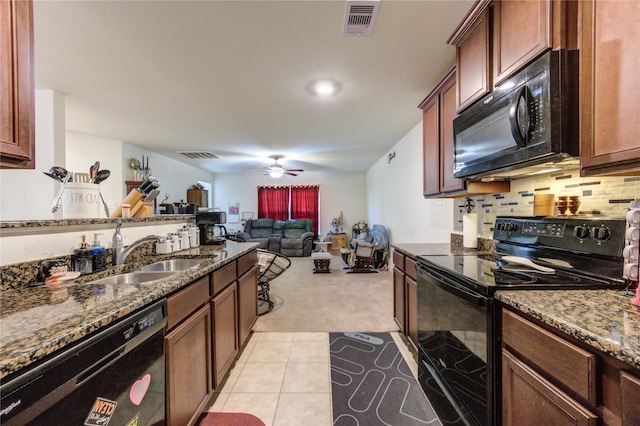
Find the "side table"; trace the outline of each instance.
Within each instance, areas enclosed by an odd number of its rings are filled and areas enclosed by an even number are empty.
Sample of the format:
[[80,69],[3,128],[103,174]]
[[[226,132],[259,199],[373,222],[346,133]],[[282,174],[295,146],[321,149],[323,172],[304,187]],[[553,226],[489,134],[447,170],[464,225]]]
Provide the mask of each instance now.
[[332,233],[331,236],[331,247],[330,251],[332,254],[339,255],[341,254],[340,249],[347,247],[347,238],[346,233]]

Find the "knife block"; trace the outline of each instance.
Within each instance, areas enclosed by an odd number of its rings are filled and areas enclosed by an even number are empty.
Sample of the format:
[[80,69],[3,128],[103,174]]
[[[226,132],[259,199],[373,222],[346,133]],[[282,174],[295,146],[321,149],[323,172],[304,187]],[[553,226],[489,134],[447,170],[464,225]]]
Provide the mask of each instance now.
[[139,201],[133,208],[132,206],[131,216],[136,218],[143,217],[149,217],[153,216],[153,202],[149,202]]
[[[125,198],[115,210],[111,213],[110,218],[122,217],[122,204],[129,204],[135,207],[137,204],[142,202],[142,198],[143,194],[137,189],[133,189]],[[134,217],[133,210],[132,208],[132,212],[131,216]]]

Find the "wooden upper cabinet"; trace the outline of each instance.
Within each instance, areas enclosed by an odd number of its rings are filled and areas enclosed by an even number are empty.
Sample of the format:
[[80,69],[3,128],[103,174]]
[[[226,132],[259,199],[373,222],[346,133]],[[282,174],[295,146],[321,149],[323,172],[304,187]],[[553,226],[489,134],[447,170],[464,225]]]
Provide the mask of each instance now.
[[434,97],[423,109],[423,195],[426,196],[439,194],[439,168],[440,158],[439,135],[439,105],[438,98]]
[[457,80],[458,89],[457,112],[461,111],[498,86],[502,82],[521,69],[549,49],[577,49],[577,20],[578,2],[561,0],[516,0],[500,1],[478,0],[473,6],[446,43],[456,46]]
[[454,177],[454,142],[453,121],[456,117],[456,82],[455,75],[450,74],[443,87],[440,96],[440,188],[441,192],[447,192],[458,191],[464,189],[464,182],[460,179]]
[[640,128],[637,121],[640,116],[640,80],[637,76],[640,65],[640,6],[637,1],[580,1],[580,14],[582,33],[580,44],[580,92],[581,172],[582,176],[614,174],[625,175],[640,175]]
[[551,17],[551,0],[534,1],[528,0],[513,0],[509,1],[496,1],[492,4],[493,12],[493,86],[498,86],[501,82],[552,46]]
[[456,45],[457,93],[457,112],[468,106],[487,93],[491,92],[490,51],[490,32],[488,2],[481,1],[473,8],[451,37],[447,43]]
[[429,196],[438,195],[444,193],[462,190],[464,186],[464,181],[453,177],[454,155],[453,120],[456,116],[456,75],[454,67],[440,83],[423,101],[419,106],[423,111],[423,196]]
[[0,167],[5,168],[35,169],[35,153],[34,126],[35,102],[33,46],[33,15],[32,2],[25,0],[0,0]]

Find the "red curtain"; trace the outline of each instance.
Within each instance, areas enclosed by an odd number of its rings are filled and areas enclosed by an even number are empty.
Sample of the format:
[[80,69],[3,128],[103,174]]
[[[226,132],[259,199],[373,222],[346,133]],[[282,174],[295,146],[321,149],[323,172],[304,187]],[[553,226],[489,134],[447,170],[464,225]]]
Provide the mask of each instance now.
[[291,186],[291,219],[307,219],[312,220],[313,226],[313,231],[317,236],[318,230],[319,204],[319,186],[316,185],[312,186]]
[[258,187],[258,218],[267,218],[277,220],[287,220],[289,217],[289,187]]

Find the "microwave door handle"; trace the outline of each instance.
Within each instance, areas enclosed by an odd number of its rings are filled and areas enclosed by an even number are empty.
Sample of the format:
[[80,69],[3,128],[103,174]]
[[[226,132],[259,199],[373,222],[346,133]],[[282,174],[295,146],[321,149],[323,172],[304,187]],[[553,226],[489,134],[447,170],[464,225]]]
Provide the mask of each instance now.
[[518,147],[525,147],[529,138],[532,125],[532,108],[533,98],[529,89],[525,84],[516,91],[516,92],[509,108],[509,117],[511,132]]

